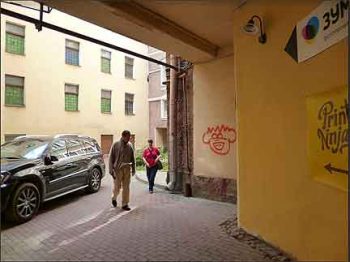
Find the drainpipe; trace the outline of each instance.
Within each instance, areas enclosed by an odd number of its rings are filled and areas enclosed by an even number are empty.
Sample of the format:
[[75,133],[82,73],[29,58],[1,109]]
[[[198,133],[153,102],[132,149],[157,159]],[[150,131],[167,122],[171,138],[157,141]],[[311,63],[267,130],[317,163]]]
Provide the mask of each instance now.
[[189,128],[188,113],[189,115],[188,108],[188,100],[187,87],[187,83],[188,71],[187,71],[179,76],[180,77],[178,78],[182,80],[182,89],[184,100],[184,118],[183,125],[185,132],[185,140],[184,151],[186,156],[184,159],[185,161],[184,166],[183,173],[185,177],[185,184],[184,193],[186,197],[192,197],[191,178],[191,170],[190,166],[189,149],[190,148],[189,141]]
[[[174,69],[170,69],[170,74],[169,97],[169,134],[169,138],[168,142],[169,146],[169,182],[167,185],[167,189],[171,191],[175,191],[176,179],[176,154],[177,150],[176,143],[176,104],[177,82],[177,73]],[[177,67],[177,59],[174,55],[170,55],[170,64]]]

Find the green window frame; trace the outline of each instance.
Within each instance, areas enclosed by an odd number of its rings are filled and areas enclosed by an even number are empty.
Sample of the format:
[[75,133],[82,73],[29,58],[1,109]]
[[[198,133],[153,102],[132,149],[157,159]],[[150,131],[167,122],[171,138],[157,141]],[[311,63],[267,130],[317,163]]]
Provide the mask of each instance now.
[[109,90],[101,90],[101,112],[104,113],[111,113],[111,91]]
[[17,25],[12,23],[6,22],[6,26],[5,47],[6,52],[19,55],[24,55],[25,39],[25,27],[23,26]]
[[101,52],[101,72],[106,73],[111,73],[111,52],[107,51],[102,49]]
[[79,66],[79,55],[80,43],[75,41],[66,39],[66,43],[65,50],[66,48],[65,55],[65,60],[66,64],[77,66]]
[[68,111],[78,111],[78,103],[79,89],[79,85],[65,84],[65,110]]
[[133,79],[134,77],[134,59],[130,57],[125,56],[125,78]]
[[5,105],[8,106],[24,106],[24,78],[22,77],[9,75],[5,75]]
[[125,93],[125,115],[134,115],[134,94]]

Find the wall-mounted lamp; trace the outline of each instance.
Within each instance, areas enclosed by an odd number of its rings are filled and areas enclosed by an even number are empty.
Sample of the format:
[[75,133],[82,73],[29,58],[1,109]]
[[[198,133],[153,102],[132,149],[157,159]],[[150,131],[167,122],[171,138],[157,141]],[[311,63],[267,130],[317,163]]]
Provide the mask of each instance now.
[[[267,38],[265,33],[263,27],[262,19],[259,16],[255,15],[249,19],[249,20],[243,27],[244,32],[251,35],[255,35],[258,33],[260,33],[259,38],[258,37],[259,42],[263,44],[266,43]],[[259,21],[259,25],[260,27],[257,26],[254,19],[256,19]]]

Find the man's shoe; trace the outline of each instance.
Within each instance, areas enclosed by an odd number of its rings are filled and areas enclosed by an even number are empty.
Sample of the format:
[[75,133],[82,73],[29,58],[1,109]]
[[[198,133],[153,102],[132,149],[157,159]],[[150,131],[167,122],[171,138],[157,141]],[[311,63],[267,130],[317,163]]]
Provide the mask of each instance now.
[[116,200],[112,200],[112,204],[114,208],[115,206],[116,208],[117,204]]
[[127,205],[123,206],[122,209],[126,211],[130,211],[132,209]]
[[150,190],[149,193],[152,194],[153,194],[153,190]]

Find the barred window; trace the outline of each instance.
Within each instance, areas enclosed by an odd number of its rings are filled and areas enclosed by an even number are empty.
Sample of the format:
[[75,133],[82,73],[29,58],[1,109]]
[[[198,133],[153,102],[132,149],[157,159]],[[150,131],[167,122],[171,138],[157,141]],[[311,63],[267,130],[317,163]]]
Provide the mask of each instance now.
[[5,75],[5,105],[12,106],[24,106],[24,78],[22,77],[9,75]]
[[111,111],[111,91],[107,90],[101,90],[101,112],[104,113],[110,113]]
[[125,77],[127,78],[131,78],[132,80],[133,76],[133,71],[134,63],[134,59],[126,56],[125,59]]
[[24,55],[24,50],[25,40],[24,42],[25,36],[25,30],[24,26],[21,26],[6,22],[6,38],[5,40],[6,44],[5,46],[6,52],[20,55]]
[[74,65],[78,66],[79,64],[79,42],[74,41],[66,39],[66,49],[65,58],[66,64]]
[[77,85],[65,84],[65,110],[68,111],[78,111],[78,102],[79,86]]
[[107,73],[111,73],[111,52],[107,51],[102,49],[101,52],[101,72]]
[[128,115],[134,115],[134,96],[135,95],[126,93],[125,96],[125,114]]

